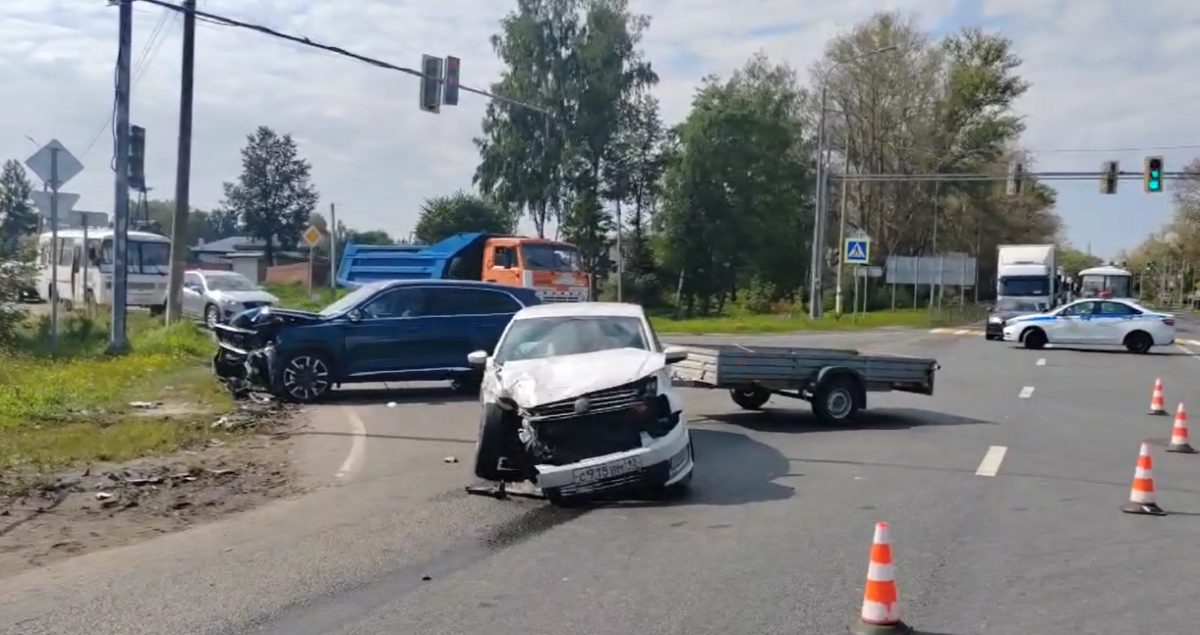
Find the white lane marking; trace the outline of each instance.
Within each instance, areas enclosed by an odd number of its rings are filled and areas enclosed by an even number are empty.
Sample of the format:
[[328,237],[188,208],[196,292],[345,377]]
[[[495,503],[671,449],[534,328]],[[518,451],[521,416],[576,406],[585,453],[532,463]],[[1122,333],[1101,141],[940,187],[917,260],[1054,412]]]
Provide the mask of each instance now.
[[1197,357],[1196,353],[1184,346],[1177,344],[1176,346],[1186,354],[1192,356],[1193,358]]
[[978,476],[995,477],[998,472],[1008,449],[1006,446],[991,446],[985,454],[975,474]]
[[359,467],[365,454],[366,426],[352,407],[342,407],[351,429],[351,446],[343,462],[334,478],[344,478],[349,475]]
[[963,330],[958,330],[953,334],[960,335],[965,335],[970,333],[970,330],[966,329],[961,329]]
[[1034,392],[1035,388],[1032,386],[1026,386],[1021,389],[1019,394],[1019,398],[1026,399],[1030,398]]
[[1039,358],[1036,363],[1037,366],[1045,366],[1046,364],[1046,359],[1044,358]]

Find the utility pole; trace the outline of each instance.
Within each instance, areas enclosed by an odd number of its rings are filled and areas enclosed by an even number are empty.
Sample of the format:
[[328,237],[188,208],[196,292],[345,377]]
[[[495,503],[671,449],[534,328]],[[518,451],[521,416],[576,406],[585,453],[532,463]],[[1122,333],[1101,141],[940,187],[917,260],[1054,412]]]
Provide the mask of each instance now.
[[329,247],[330,273],[329,286],[331,290],[336,289],[337,284],[336,280],[337,268],[337,252],[338,248],[337,241],[337,229],[336,204],[331,202],[330,207],[329,230]]
[[111,331],[107,354],[118,355],[126,353],[130,347],[127,337],[126,321],[128,278],[127,256],[129,209],[129,189],[128,185],[130,140],[131,60],[133,19],[133,0],[119,0],[119,41],[117,67],[115,122],[116,131],[114,197],[114,269]]
[[190,174],[193,109],[196,8],[196,0],[183,0],[183,19],[182,60],[175,202],[175,208],[171,233],[171,265],[166,306],[166,320],[169,325],[181,318],[181,295],[183,274],[188,248],[188,219],[190,208]]

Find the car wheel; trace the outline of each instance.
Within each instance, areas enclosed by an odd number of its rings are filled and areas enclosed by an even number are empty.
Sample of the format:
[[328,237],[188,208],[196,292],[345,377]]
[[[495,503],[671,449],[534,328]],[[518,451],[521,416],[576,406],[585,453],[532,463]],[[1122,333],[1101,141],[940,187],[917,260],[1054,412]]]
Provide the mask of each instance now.
[[219,322],[219,309],[214,305],[210,304],[205,307],[204,318],[205,324],[209,329],[213,329]]
[[1124,344],[1128,351],[1137,354],[1145,354],[1149,352],[1153,345],[1153,340],[1149,334],[1141,331],[1136,331],[1128,334],[1125,338]]
[[290,401],[301,403],[312,403],[325,397],[333,387],[334,380],[331,363],[323,353],[305,351],[289,355],[283,361],[279,380],[280,396]]
[[853,419],[859,410],[860,400],[858,396],[859,388],[855,381],[850,377],[845,375],[836,375],[823,381],[817,388],[812,400],[812,406],[815,414],[825,425],[836,425],[844,423]]
[[1025,348],[1032,350],[1040,350],[1044,348],[1047,343],[1047,338],[1045,332],[1038,328],[1034,328],[1029,330],[1024,334],[1023,341]]
[[740,407],[747,410],[761,410],[771,397],[771,393],[767,390],[763,388],[752,388],[750,389],[731,389],[730,394],[733,401]]

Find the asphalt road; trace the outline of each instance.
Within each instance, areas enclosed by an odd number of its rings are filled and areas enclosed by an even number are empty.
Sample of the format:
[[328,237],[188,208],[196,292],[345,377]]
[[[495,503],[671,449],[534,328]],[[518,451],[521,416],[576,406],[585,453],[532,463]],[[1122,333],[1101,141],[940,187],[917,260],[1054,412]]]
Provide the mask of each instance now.
[[[801,404],[775,398],[766,413],[740,413],[722,393],[688,391],[699,465],[692,498],[677,504],[630,504],[561,511],[538,501],[496,501],[465,496],[477,407],[438,389],[395,393],[396,405],[355,405],[355,395],[328,411],[303,451],[311,464],[325,464],[335,486],[216,524],[0,580],[0,633],[72,635],[343,634],[497,635],[742,633],[842,633],[858,611],[873,526],[878,519],[891,523],[903,618],[922,632],[938,635],[978,635],[1152,632],[1162,635],[1191,633],[1200,544],[1200,457],[1162,453],[1172,421],[1145,415],[1154,378],[1164,379],[1169,408],[1182,400],[1200,407],[1200,360],[1173,348],[1147,356],[1059,350],[1027,351],[973,337],[896,332],[854,336],[772,337],[772,341],[864,348],[938,358],[943,366],[935,396],[873,395],[870,414],[855,429],[822,429]],[[1152,438],[1160,504],[1173,515],[1163,518],[1123,515],[1139,444]]]

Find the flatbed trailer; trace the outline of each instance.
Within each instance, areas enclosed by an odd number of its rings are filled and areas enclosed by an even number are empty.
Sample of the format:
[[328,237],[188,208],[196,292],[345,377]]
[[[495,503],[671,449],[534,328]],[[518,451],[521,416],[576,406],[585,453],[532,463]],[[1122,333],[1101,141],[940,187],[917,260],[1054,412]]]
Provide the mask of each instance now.
[[791,348],[793,347],[694,344],[676,344],[690,351],[687,359],[672,366],[672,379],[676,385],[728,390],[733,401],[745,410],[761,410],[773,394],[808,401],[819,419],[825,424],[838,424],[851,421],[867,404],[867,392],[899,391],[925,395],[933,395],[935,372],[941,368],[935,359],[890,355],[864,355],[852,349]]

